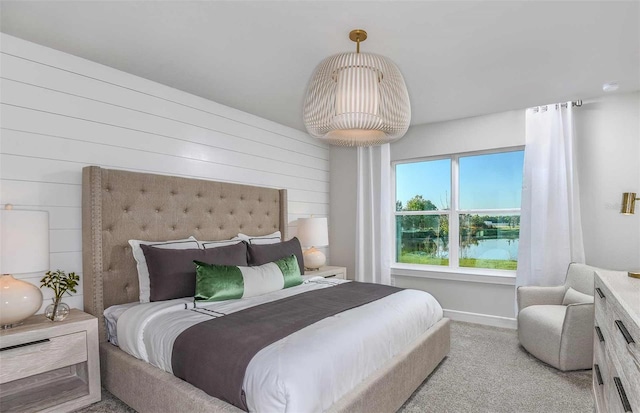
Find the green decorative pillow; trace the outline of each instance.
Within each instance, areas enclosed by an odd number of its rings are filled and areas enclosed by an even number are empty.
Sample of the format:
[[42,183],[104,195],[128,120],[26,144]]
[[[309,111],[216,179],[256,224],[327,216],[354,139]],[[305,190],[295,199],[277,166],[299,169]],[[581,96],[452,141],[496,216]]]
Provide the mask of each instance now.
[[291,256],[269,263],[258,266],[247,267],[241,266],[232,266],[209,264],[198,261],[193,261],[196,265],[196,284],[195,299],[199,301],[219,301],[251,297],[295,286],[302,283],[301,273],[296,256]]

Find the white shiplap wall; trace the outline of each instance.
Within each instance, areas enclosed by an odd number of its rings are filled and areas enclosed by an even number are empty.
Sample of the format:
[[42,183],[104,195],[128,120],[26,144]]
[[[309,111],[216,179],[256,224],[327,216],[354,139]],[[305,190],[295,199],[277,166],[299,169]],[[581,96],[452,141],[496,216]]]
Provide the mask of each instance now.
[[[295,222],[298,217],[328,216],[329,190],[329,149],[302,132],[130,74],[7,35],[0,33],[0,102],[0,204],[14,203],[16,209],[47,210],[50,215],[50,268],[82,273],[81,234],[81,171],[84,166],[95,165],[111,168],[215,180],[288,189],[290,236],[295,235]],[[76,296],[64,299],[72,307],[83,308],[81,285]],[[41,274],[24,274],[16,276],[38,285]],[[52,295],[48,289],[43,291],[47,305]]]

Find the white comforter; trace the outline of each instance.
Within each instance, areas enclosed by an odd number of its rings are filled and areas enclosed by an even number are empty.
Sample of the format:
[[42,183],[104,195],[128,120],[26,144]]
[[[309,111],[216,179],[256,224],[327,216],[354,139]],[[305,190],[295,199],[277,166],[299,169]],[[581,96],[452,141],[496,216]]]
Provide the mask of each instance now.
[[[387,361],[402,351],[428,329],[443,317],[442,308],[431,295],[422,291],[404,290],[368,304],[338,314],[318,322],[272,344],[257,353],[247,367],[243,386],[250,412],[316,412],[325,410]],[[214,311],[228,314],[246,308],[315,289],[327,288],[345,281],[339,280],[328,281],[317,276],[299,286],[251,298],[210,303],[198,303],[195,309],[192,298],[142,304],[126,309],[117,321],[118,342],[121,349],[166,371],[172,372],[171,364],[172,346],[178,335],[190,326],[211,319]],[[213,351],[204,347],[202,351]]]

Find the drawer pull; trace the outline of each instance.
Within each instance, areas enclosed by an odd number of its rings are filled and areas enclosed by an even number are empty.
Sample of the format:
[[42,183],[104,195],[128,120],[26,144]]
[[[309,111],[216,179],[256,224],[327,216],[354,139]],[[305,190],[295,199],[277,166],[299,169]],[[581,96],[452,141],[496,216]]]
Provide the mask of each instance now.
[[598,364],[594,364],[594,369],[598,385],[603,385],[603,382],[600,370]]
[[336,277],[335,273],[334,275],[330,275],[323,277],[326,278],[331,278]]
[[0,348],[0,351],[5,351],[18,348],[34,345],[48,342],[51,340],[49,339],[41,339],[43,340],[39,340],[31,342],[15,345],[2,348]]
[[635,343],[635,342],[621,320],[615,320],[615,323],[621,333],[624,337],[627,343],[628,344]]
[[601,329],[597,326],[595,326],[595,330],[597,334],[598,338],[600,342],[604,342],[605,340],[602,334]]
[[619,378],[620,377],[614,377],[614,381],[620,398],[625,412],[632,412],[632,410],[625,392],[622,384]]
[[605,296],[600,288],[595,288],[595,290],[601,299],[604,299],[605,297]]

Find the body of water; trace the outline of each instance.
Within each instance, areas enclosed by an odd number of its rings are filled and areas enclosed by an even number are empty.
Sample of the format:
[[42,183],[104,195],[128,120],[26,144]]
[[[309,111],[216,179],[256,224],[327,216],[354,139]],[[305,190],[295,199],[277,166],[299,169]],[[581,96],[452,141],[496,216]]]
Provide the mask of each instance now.
[[484,240],[479,240],[477,245],[473,244],[466,247],[461,248],[460,254],[462,258],[492,259],[499,260],[517,260],[517,255],[519,240],[503,239],[482,239]]

